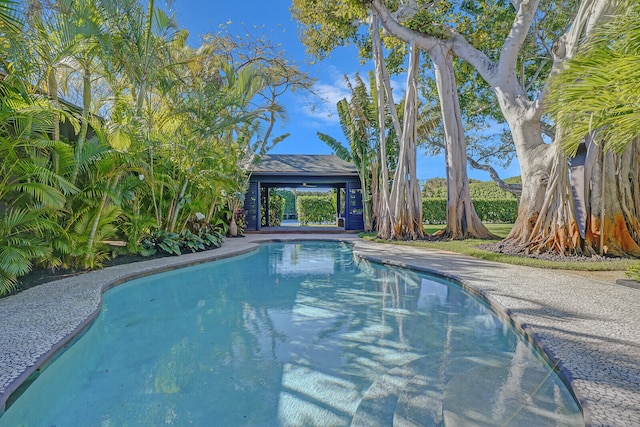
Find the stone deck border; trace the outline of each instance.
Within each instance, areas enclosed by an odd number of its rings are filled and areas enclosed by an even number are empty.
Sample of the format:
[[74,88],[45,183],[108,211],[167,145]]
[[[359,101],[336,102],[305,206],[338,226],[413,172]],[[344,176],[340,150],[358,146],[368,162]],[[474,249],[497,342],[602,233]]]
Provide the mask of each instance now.
[[102,293],[111,286],[142,276],[240,254],[255,249],[260,242],[279,240],[339,240],[353,242],[355,254],[376,261],[441,274],[459,281],[462,285],[486,298],[498,311],[503,313],[557,364],[583,407],[586,426],[640,426],[640,289],[616,285],[614,281],[565,272],[495,263],[443,251],[369,242],[350,234],[278,234],[264,235],[252,234],[244,238],[227,239],[222,248],[211,251],[111,267],[32,288],[11,297],[0,299],[0,414],[8,398],[23,382],[90,325],[100,309]]

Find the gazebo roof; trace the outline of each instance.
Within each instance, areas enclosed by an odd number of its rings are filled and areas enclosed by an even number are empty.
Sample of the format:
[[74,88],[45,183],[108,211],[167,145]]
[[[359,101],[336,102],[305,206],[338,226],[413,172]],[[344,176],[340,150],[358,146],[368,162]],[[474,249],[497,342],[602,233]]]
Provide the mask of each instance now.
[[357,168],[351,163],[345,161],[339,158],[335,155],[264,155],[261,160],[255,167],[253,173],[255,175],[301,175],[322,177],[349,176],[358,176]]

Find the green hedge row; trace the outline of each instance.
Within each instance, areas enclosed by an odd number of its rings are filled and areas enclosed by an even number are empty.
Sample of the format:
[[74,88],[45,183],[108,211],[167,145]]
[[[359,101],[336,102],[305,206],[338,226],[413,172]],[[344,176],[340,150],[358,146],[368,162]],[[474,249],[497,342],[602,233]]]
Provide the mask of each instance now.
[[274,193],[284,198],[285,202],[283,215],[288,218],[296,214],[296,196],[291,190],[286,190],[278,189]]
[[284,216],[285,202],[285,198],[278,194],[274,193],[269,196],[269,226],[280,226],[282,222]]
[[[516,199],[475,199],[473,202],[476,212],[483,222],[492,223],[511,223],[515,222],[517,216],[518,206]],[[423,214],[423,222],[429,224],[446,224],[446,211],[447,201],[443,198],[425,198],[422,200]]]
[[329,194],[321,196],[298,195],[296,199],[296,209],[299,221],[301,225],[306,225],[310,223],[320,224],[325,223],[332,223],[336,221],[336,198],[334,194]]

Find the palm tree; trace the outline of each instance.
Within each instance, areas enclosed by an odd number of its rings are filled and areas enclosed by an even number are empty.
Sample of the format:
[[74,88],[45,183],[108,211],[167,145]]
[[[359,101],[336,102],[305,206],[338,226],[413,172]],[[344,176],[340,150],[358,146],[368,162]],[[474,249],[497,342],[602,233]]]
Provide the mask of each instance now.
[[2,50],[4,51],[8,50],[8,42],[17,37],[22,26],[22,22],[18,17],[17,2],[13,0],[0,0],[0,40],[2,43]]
[[376,159],[377,150],[376,143],[377,130],[375,105],[368,93],[365,85],[360,76],[355,75],[355,86],[346,78],[349,87],[351,91],[351,100],[343,99],[337,103],[337,109],[340,125],[348,144],[343,144],[334,138],[321,132],[317,132],[318,137],[330,147],[338,157],[355,165],[358,170],[361,185],[363,200],[363,214],[365,231],[372,231],[374,222],[373,211],[372,176],[379,176],[378,171],[373,170],[378,163]]
[[10,76],[0,82],[0,91],[3,95],[0,99],[0,295],[10,292],[15,286],[18,277],[31,270],[34,260],[50,255],[53,249],[45,236],[57,233],[60,228],[54,219],[64,206],[67,196],[78,190],[57,171],[55,159],[69,158],[72,152],[66,145],[48,139],[47,135],[51,130],[56,115],[44,99],[30,96],[19,80]]
[[[45,91],[57,105],[60,89],[69,102],[79,99],[80,111],[79,117],[80,127],[75,145],[75,154],[76,164],[71,178],[74,183],[80,172],[80,165],[92,118],[97,112],[95,91],[100,79],[106,75],[106,69],[103,54],[108,32],[105,27],[104,14],[98,1],[88,0],[73,2],[58,0],[51,3],[51,9],[45,9],[41,2],[33,1],[31,17],[33,51],[36,55],[35,59],[41,69],[41,77],[44,82]],[[58,124],[54,122],[53,138],[57,140],[60,135]]]

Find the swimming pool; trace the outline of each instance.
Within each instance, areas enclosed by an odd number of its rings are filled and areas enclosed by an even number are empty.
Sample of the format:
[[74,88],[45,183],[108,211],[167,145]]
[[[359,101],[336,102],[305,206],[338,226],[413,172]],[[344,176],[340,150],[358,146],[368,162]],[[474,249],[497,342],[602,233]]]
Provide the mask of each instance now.
[[560,379],[511,327],[500,321],[485,304],[456,285],[436,277],[370,263],[354,257],[349,245],[332,242],[271,243],[250,254],[139,279],[107,291],[100,316],[83,336],[49,366],[0,419],[0,426],[243,425],[391,425],[412,422],[416,425],[584,425],[579,408]]

